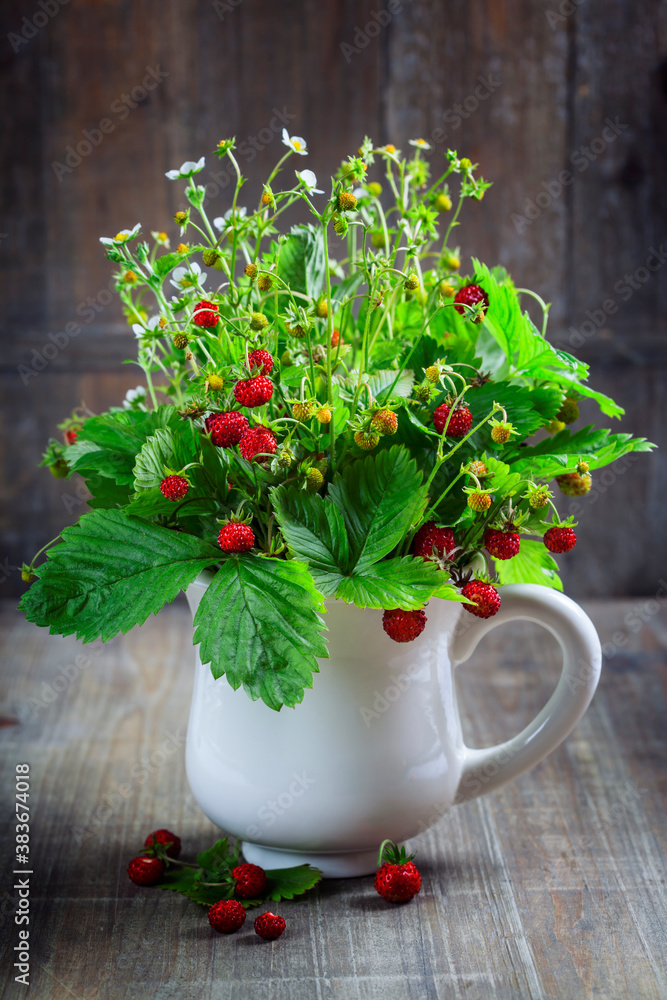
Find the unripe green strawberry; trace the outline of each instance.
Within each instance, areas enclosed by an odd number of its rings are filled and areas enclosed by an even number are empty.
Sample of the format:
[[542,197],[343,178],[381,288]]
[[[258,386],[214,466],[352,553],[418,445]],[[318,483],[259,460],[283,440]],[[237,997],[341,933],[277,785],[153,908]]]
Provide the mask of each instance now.
[[290,448],[286,446],[280,453],[278,457],[278,463],[279,467],[283,469],[287,469],[291,466],[294,456]]
[[179,333],[174,335],[172,341],[175,348],[181,350],[187,348],[189,342],[188,338],[185,334]]
[[546,428],[548,432],[554,435],[565,429],[565,423],[557,419],[552,419],[554,420],[550,421]]
[[281,356],[280,360],[283,367],[289,367],[294,364],[292,356],[289,350],[285,350]]
[[397,415],[389,409],[383,409],[375,413],[371,421],[373,429],[382,435],[392,435],[396,433],[398,425]]
[[405,287],[406,291],[413,292],[419,289],[419,280],[416,274],[412,274],[408,276],[405,282]]
[[252,263],[248,263],[244,269],[244,273],[252,280],[256,278],[258,273],[258,268],[256,264]]
[[326,300],[322,298],[317,304],[315,308],[315,312],[318,317],[324,319],[328,318],[328,304]]
[[530,487],[528,493],[528,500],[529,504],[532,509],[540,509],[547,506],[551,494],[546,486],[541,486],[537,487]]
[[476,476],[480,477],[488,474],[488,468],[482,461],[477,460],[475,461],[471,461],[467,466],[465,470]]
[[254,331],[258,332],[266,328],[269,324],[269,320],[264,314],[257,312],[251,313],[250,326]]
[[211,390],[216,391],[221,391],[224,387],[224,382],[223,378],[219,375],[215,373],[212,373],[207,376],[207,380],[208,386]]
[[354,442],[362,449],[368,451],[376,447],[380,439],[378,434],[372,431],[359,431],[354,434]]
[[483,512],[491,506],[492,500],[490,493],[488,491],[474,490],[468,494],[467,503],[469,507],[476,512]]
[[566,398],[557,414],[556,419],[567,425],[574,423],[579,417],[579,407],[577,401],[571,398]]
[[446,253],[443,258],[443,262],[446,268],[450,270],[458,270],[460,267],[460,258],[457,254],[451,253]]
[[342,216],[335,213],[332,217],[333,227],[336,234],[340,236],[346,236],[348,229],[348,221]]
[[371,242],[373,246],[377,249],[382,249],[386,247],[385,235],[383,230],[374,230],[371,235]]
[[555,476],[556,481],[562,493],[568,496],[583,496],[590,492],[592,485],[592,477],[588,472],[581,475],[577,472]]
[[444,213],[449,211],[452,206],[451,198],[446,193],[442,192],[435,198],[433,205],[434,209],[439,213]]
[[415,397],[421,402],[426,403],[430,402],[432,394],[432,388],[430,382],[424,382],[414,387],[414,391]]
[[305,421],[311,418],[312,414],[312,403],[297,401],[292,403],[292,414],[294,418],[299,421]]
[[470,159],[466,157],[460,159],[459,163],[461,168],[466,171],[472,167],[472,163]]
[[323,473],[318,468],[311,468],[308,473],[306,478],[307,490],[312,493],[316,493],[321,487],[324,481]]
[[268,292],[272,287],[272,280],[270,276],[266,275],[260,275],[258,279],[258,289],[262,292]]
[[424,371],[425,377],[431,384],[435,384],[439,381],[440,377],[440,369],[438,365],[431,365]]
[[438,291],[440,295],[444,298],[448,298],[454,296],[455,292],[455,288],[450,283],[445,281],[441,281],[438,286]]
[[500,444],[504,444],[508,442],[514,430],[514,428],[512,424],[506,421],[497,421],[493,420],[491,423],[491,437],[494,442]]
[[382,186],[377,182],[371,182],[367,184],[367,189],[369,193],[374,197],[379,198],[382,193]]
[[319,422],[323,424],[330,424],[332,417],[332,411],[328,406],[324,406],[318,410],[316,415]]
[[286,324],[286,329],[289,334],[294,337],[298,339],[303,339],[306,335],[306,330],[299,324],[289,325],[291,324]]
[[352,211],[356,209],[357,199],[355,195],[350,192],[342,191],[338,196],[338,206],[341,211]]
[[203,252],[202,258],[205,266],[214,266],[220,255],[219,251],[212,249],[208,249]]

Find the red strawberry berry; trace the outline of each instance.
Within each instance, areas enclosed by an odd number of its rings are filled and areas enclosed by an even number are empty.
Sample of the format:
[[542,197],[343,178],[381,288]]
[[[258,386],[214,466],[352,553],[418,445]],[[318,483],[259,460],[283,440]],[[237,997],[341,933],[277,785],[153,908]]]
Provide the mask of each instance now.
[[375,876],[374,887],[384,900],[396,903],[406,902],[413,898],[421,889],[421,876],[412,859],[415,855],[407,855],[404,847],[399,848],[391,841],[384,841],[380,850],[380,861],[385,857],[389,858],[382,863]]
[[[473,420],[472,414],[467,405],[464,404],[455,408],[451,416],[447,429],[447,436],[452,437],[463,437],[470,431]],[[442,404],[433,412],[433,423],[438,433],[442,433],[450,413],[451,407],[446,404]]]
[[544,544],[550,552],[557,553],[565,553],[570,551],[574,548],[577,539],[576,534],[571,527],[556,526],[547,530],[544,536]]
[[249,550],[254,546],[255,538],[253,530],[249,525],[232,521],[224,525],[220,530],[217,538],[218,544],[223,551],[232,554],[238,554]]
[[479,285],[471,284],[460,289],[456,294],[454,298],[454,308],[462,315],[468,311],[466,307],[474,307],[482,302],[483,306],[475,320],[480,323],[485,313],[489,305],[489,299],[487,294]]
[[270,429],[262,425],[258,425],[246,431],[241,440],[239,446],[242,457],[249,461],[255,460],[256,456],[266,454],[275,454],[277,446],[277,442],[274,434]]
[[339,331],[334,329],[331,338],[331,346],[334,348],[338,347],[340,340],[340,335]]
[[424,610],[407,610],[395,609],[384,611],[382,621],[383,629],[391,639],[397,642],[410,642],[417,638],[424,630],[427,619]]
[[208,917],[211,927],[219,933],[230,934],[236,932],[244,924],[246,917],[246,912],[242,905],[236,900],[221,900],[210,907],[208,913]]
[[174,859],[178,858],[181,852],[181,840],[178,836],[163,828],[155,831],[148,836],[145,841],[144,847],[154,847],[156,844],[165,845],[171,844],[166,850],[167,856]]
[[441,558],[449,556],[455,548],[455,540],[453,530],[448,527],[440,527],[433,521],[429,521],[420,527],[413,540],[412,551],[415,556],[419,556],[428,561],[434,561],[433,549],[435,548],[437,555]]
[[213,444],[219,447],[228,448],[238,444],[249,427],[248,420],[246,416],[237,411],[224,411],[209,415],[205,421],[206,430],[211,433],[211,439]]
[[518,554],[520,549],[520,537],[518,532],[510,530],[503,531],[490,528],[485,531],[484,543],[486,548],[494,558],[502,560],[510,559]]
[[236,401],[240,404],[250,408],[262,405],[271,399],[273,392],[273,383],[263,375],[259,375],[243,380],[238,381],[234,388],[234,394]]
[[281,916],[276,915],[269,911],[258,916],[254,922],[255,933],[262,938],[268,940],[275,940],[284,932],[286,925],[285,921]]
[[177,501],[182,498],[187,494],[189,487],[188,481],[185,477],[177,475],[170,475],[161,481],[160,488],[162,493],[165,498],[171,501]]
[[486,619],[492,617],[499,611],[501,604],[501,599],[496,588],[492,584],[477,580],[472,580],[463,587],[461,592],[465,597],[474,602],[474,604],[463,604],[464,609],[475,616]]
[[258,368],[260,375],[267,376],[271,373],[274,362],[272,355],[267,350],[252,350],[248,356],[248,365],[249,369]]
[[217,326],[219,318],[219,307],[215,304],[207,300],[202,300],[196,304],[194,311],[193,318],[194,323],[200,327],[209,328]]
[[65,432],[66,443],[71,446],[76,440],[78,436],[79,431],[81,428],[75,429],[70,429]]
[[130,878],[135,884],[145,886],[152,885],[160,881],[164,873],[165,865],[161,859],[150,857],[135,857],[130,861],[127,871]]
[[234,893],[238,898],[245,899],[254,899],[263,898],[267,887],[267,880],[265,872],[261,867],[253,864],[246,863],[234,868],[231,873],[236,882]]

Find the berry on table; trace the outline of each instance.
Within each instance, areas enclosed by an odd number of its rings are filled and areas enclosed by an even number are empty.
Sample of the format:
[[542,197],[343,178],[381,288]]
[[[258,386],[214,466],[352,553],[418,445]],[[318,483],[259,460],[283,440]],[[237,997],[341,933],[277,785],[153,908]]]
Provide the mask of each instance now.
[[193,322],[200,327],[207,328],[215,327],[219,319],[219,307],[208,300],[202,300],[195,305],[193,317]]
[[217,541],[220,548],[224,551],[230,554],[238,554],[247,551],[253,547],[255,542],[255,537],[252,529],[249,525],[238,522],[231,521],[221,527],[217,537]]
[[464,585],[461,592],[463,596],[474,602],[473,604],[462,604],[465,610],[477,617],[486,619],[492,617],[499,611],[501,604],[501,599],[497,590],[492,584],[479,580],[473,580]]
[[461,288],[456,294],[454,300],[456,311],[463,315],[473,307],[476,311],[472,317],[474,323],[481,322],[489,305],[489,299],[487,294],[479,285],[471,284]]
[[235,932],[242,927],[246,919],[246,912],[243,906],[236,900],[221,900],[210,907],[208,913],[208,917],[211,927],[219,933],[230,934]]
[[513,530],[497,530],[492,528],[488,528],[485,533],[484,542],[486,548],[493,557],[497,559],[504,560],[510,559],[518,554],[520,549],[520,536],[518,532]]
[[393,841],[384,841],[380,849],[379,862],[380,866],[375,876],[374,887],[381,897],[387,901],[395,903],[401,903],[409,901],[420,891],[422,882],[420,873],[412,860],[415,855],[408,855],[403,847],[399,848]]
[[[453,530],[449,527],[441,527],[431,520],[422,525],[415,535],[412,544],[412,553],[428,561],[433,561],[436,557],[445,558],[452,554],[456,545]],[[433,555],[434,549],[437,555]]]
[[238,444],[250,426],[246,416],[237,411],[223,411],[212,414],[206,418],[205,423],[206,430],[211,434],[211,442],[218,447],[228,448]]
[[254,899],[263,898],[265,892],[267,887],[267,879],[264,869],[257,865],[245,863],[232,869],[231,874],[236,881],[236,885],[234,889],[234,895],[241,899]]
[[565,553],[570,551],[574,548],[577,538],[576,534],[572,528],[560,525],[549,528],[545,533],[543,541],[547,549],[553,553]]
[[452,410],[452,407],[444,403],[437,407],[433,414],[433,424],[438,433],[442,433],[449,417],[449,422],[447,426],[446,436],[456,438],[465,436],[470,430],[472,426],[473,418],[471,411],[466,404],[459,405]]
[[156,884],[163,876],[165,869],[165,865],[161,859],[153,857],[135,857],[130,862],[127,870],[129,878],[137,885],[147,886]]
[[273,384],[270,379],[263,375],[259,375],[243,380],[238,381],[234,388],[234,397],[238,403],[249,408],[263,405],[271,399],[273,392]]
[[272,371],[274,360],[271,354],[265,350],[258,349],[250,352],[248,356],[248,366],[251,371],[255,368],[259,369],[258,375],[268,376]]
[[181,850],[181,840],[178,836],[163,828],[153,832],[146,838],[144,848],[154,847],[159,844],[160,845],[166,846],[166,853],[168,857],[175,859],[179,857]]
[[254,922],[254,928],[257,935],[266,940],[275,940],[284,932],[286,925],[284,918],[269,911],[258,916]]
[[160,485],[160,489],[164,497],[169,500],[175,502],[181,499],[187,494],[189,487],[188,481],[184,476],[176,475],[170,475],[161,481]]
[[423,610],[410,610],[395,609],[384,611],[382,621],[383,629],[390,638],[397,642],[409,642],[415,640],[423,631],[427,622],[427,618]]
[[239,449],[242,457],[248,461],[261,460],[256,456],[272,454],[275,454],[277,446],[276,438],[272,431],[263,425],[258,425],[245,432],[239,444]]

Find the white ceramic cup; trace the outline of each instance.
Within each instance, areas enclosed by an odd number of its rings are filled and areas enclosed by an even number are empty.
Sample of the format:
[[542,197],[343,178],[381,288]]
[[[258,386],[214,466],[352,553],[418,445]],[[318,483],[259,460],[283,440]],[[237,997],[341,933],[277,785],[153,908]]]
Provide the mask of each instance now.
[[[271,869],[309,862],[322,870],[325,877],[355,876],[375,872],[379,845],[386,837],[401,843],[437,823],[449,806],[489,792],[538,763],[567,737],[588,706],[599,680],[601,657],[600,641],[590,619],[576,603],[554,590],[528,583],[500,588],[502,604],[498,615],[485,621],[469,614],[457,603],[432,598],[426,608],[427,626],[413,643],[394,643],[381,628],[382,611],[357,608],[337,600],[327,601],[329,659],[323,659],[301,704],[275,712],[260,701],[252,702],[243,690],[233,691],[224,678],[216,680],[198,655],[186,750],[186,771],[193,795],[207,816],[225,831],[242,839],[245,860]],[[470,656],[480,639],[495,627],[516,619],[539,623],[557,638],[563,653],[562,675],[548,703],[522,732],[502,744],[486,749],[470,749],[463,743],[453,670]],[[207,570],[188,588],[187,595],[193,614],[212,575]]]

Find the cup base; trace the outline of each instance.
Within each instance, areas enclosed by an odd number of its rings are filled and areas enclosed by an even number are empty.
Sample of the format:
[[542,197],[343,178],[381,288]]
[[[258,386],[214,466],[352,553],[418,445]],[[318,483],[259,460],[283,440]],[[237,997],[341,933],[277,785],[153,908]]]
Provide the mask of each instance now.
[[278,869],[305,864],[309,864],[321,870],[324,878],[347,878],[364,876],[374,874],[377,870],[377,850],[367,851],[333,852],[316,853],[278,849],[243,841],[242,847],[243,855],[247,862],[258,865],[265,869]]

